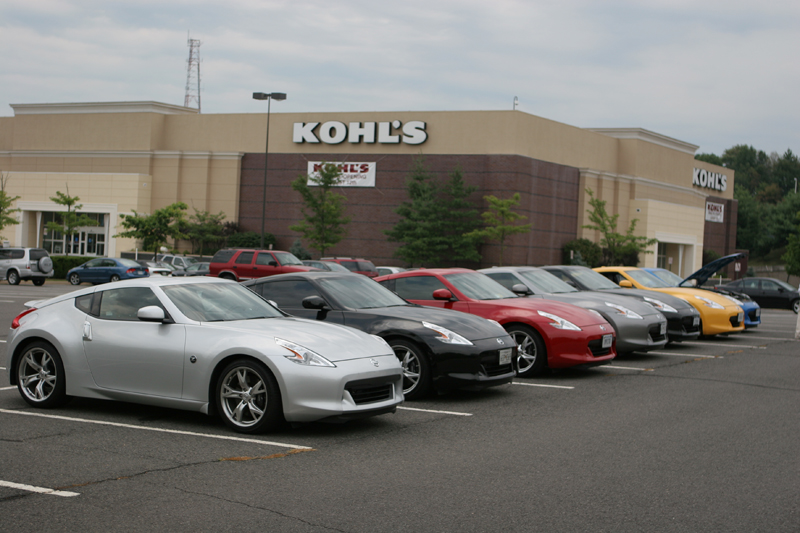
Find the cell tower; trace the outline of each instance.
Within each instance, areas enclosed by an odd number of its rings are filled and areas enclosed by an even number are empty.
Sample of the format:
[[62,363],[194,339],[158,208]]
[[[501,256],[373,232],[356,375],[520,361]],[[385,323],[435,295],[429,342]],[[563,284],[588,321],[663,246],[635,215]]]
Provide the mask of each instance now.
[[198,113],[201,109],[200,86],[200,56],[199,49],[201,44],[200,40],[188,38],[187,43],[190,49],[189,58],[187,62],[187,74],[184,107],[190,107],[190,102],[195,101],[197,104]]

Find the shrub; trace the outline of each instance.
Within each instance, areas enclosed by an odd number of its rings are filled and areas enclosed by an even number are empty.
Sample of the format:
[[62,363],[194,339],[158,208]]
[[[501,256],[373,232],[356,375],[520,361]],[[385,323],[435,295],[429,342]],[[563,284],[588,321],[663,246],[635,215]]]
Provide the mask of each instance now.
[[[588,239],[582,238],[567,242],[563,247],[562,263],[567,265],[572,264],[584,264],[592,268],[600,266],[603,257],[603,253],[599,245]],[[576,258],[580,263],[576,262]],[[574,252],[572,255],[570,252]]]
[[[256,249],[261,247],[261,236],[259,233],[252,231],[247,232],[237,233],[228,236],[227,243],[229,248],[251,248]],[[264,233],[264,247],[268,249],[270,245],[276,245],[276,239],[274,235],[270,233]]]
[[51,256],[54,267],[54,279],[66,279],[67,273],[71,269],[81,265],[86,262],[94,258],[95,257],[77,256]]

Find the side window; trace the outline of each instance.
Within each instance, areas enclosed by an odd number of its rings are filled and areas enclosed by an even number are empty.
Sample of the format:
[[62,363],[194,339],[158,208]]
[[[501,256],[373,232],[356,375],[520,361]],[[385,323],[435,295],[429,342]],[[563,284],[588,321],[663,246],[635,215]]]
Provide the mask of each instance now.
[[613,282],[617,284],[619,284],[619,280],[623,277],[619,274],[614,272],[600,272],[600,274],[601,274]]
[[775,283],[769,280],[761,280],[761,290],[777,291],[779,290],[779,286]]
[[505,287],[510,290],[516,284],[521,284],[522,282],[516,278],[517,277],[510,273],[500,272],[484,272],[487,276],[499,283]]
[[10,250],[10,258],[13,259],[23,259],[25,256],[25,251],[20,249],[14,249]]
[[85,264],[87,267],[92,268],[100,267],[103,263],[104,259],[100,258],[96,259],[94,259]]
[[109,289],[98,294],[101,298],[99,308],[99,318],[111,320],[138,321],[137,313],[140,308],[148,306],[157,306],[163,308],[161,303],[151,289],[146,287],[131,287],[131,288]]
[[412,277],[396,278],[395,292],[404,299],[411,300],[434,300],[432,295],[435,290],[447,288],[440,280],[432,276],[416,276]]
[[268,282],[260,284],[260,293],[265,299],[274,301],[281,309],[298,308],[302,309],[302,300],[309,296],[322,296],[312,284],[304,280],[284,280],[286,281]]
[[759,287],[759,280],[757,279],[747,279],[744,281],[744,285],[746,289],[752,289],[757,290]]
[[100,266],[106,267],[110,267],[112,268],[117,266],[117,263],[114,261],[110,259],[106,259],[102,261],[102,265]]
[[729,284],[729,287],[733,289],[738,289],[742,287],[742,281],[740,280],[736,281],[735,281]]
[[254,252],[243,252],[236,258],[235,263],[238,264],[251,264],[254,256]]
[[11,251],[7,249],[0,249],[0,260],[7,260],[11,258]]
[[75,307],[84,313],[91,314],[91,310],[93,294],[89,294],[75,298]]
[[271,253],[266,252],[262,252],[257,255],[256,260],[256,265],[268,266],[271,261],[275,261]]
[[349,270],[349,271],[353,272],[358,270],[358,263],[355,261],[340,261],[340,263],[339,264],[343,266]]

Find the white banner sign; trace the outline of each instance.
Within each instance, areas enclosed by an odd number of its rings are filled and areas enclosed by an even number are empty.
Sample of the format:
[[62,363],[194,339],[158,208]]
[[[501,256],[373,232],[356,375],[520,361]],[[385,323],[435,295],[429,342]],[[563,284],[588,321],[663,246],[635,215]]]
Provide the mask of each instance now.
[[[376,171],[376,162],[364,163],[347,163],[334,163],[341,171],[339,186],[348,187],[375,187]],[[318,177],[318,172],[324,163],[308,161],[308,172],[309,178],[314,177]],[[311,186],[317,186],[310,178],[307,185]]]
[[706,221],[717,222],[721,223],[724,222],[724,204],[713,203],[708,201],[706,204],[706,212],[705,219]]

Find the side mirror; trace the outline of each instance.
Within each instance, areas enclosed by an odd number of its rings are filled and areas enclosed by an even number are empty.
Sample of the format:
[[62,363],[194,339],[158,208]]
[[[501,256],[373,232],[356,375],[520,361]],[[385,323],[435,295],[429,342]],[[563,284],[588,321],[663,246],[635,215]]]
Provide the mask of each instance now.
[[270,261],[269,261],[268,265],[273,267],[277,267],[278,265],[278,263],[274,260]]
[[524,284],[519,283],[515,284],[511,287],[511,291],[520,296],[525,296],[533,294],[532,290]]
[[454,299],[452,294],[449,290],[445,289],[438,289],[433,292],[432,297],[436,300],[453,301]]
[[623,288],[633,288],[633,285],[631,281],[623,279],[619,282],[619,286]]
[[171,320],[167,320],[164,310],[158,306],[149,306],[138,309],[137,316],[139,320],[147,322],[171,323]]
[[575,282],[569,279],[564,279],[562,278],[563,281],[572,287],[578,289],[578,288]]
[[320,310],[328,308],[327,304],[323,298],[317,295],[313,295],[307,297],[302,300],[302,306],[307,309],[315,309]]

